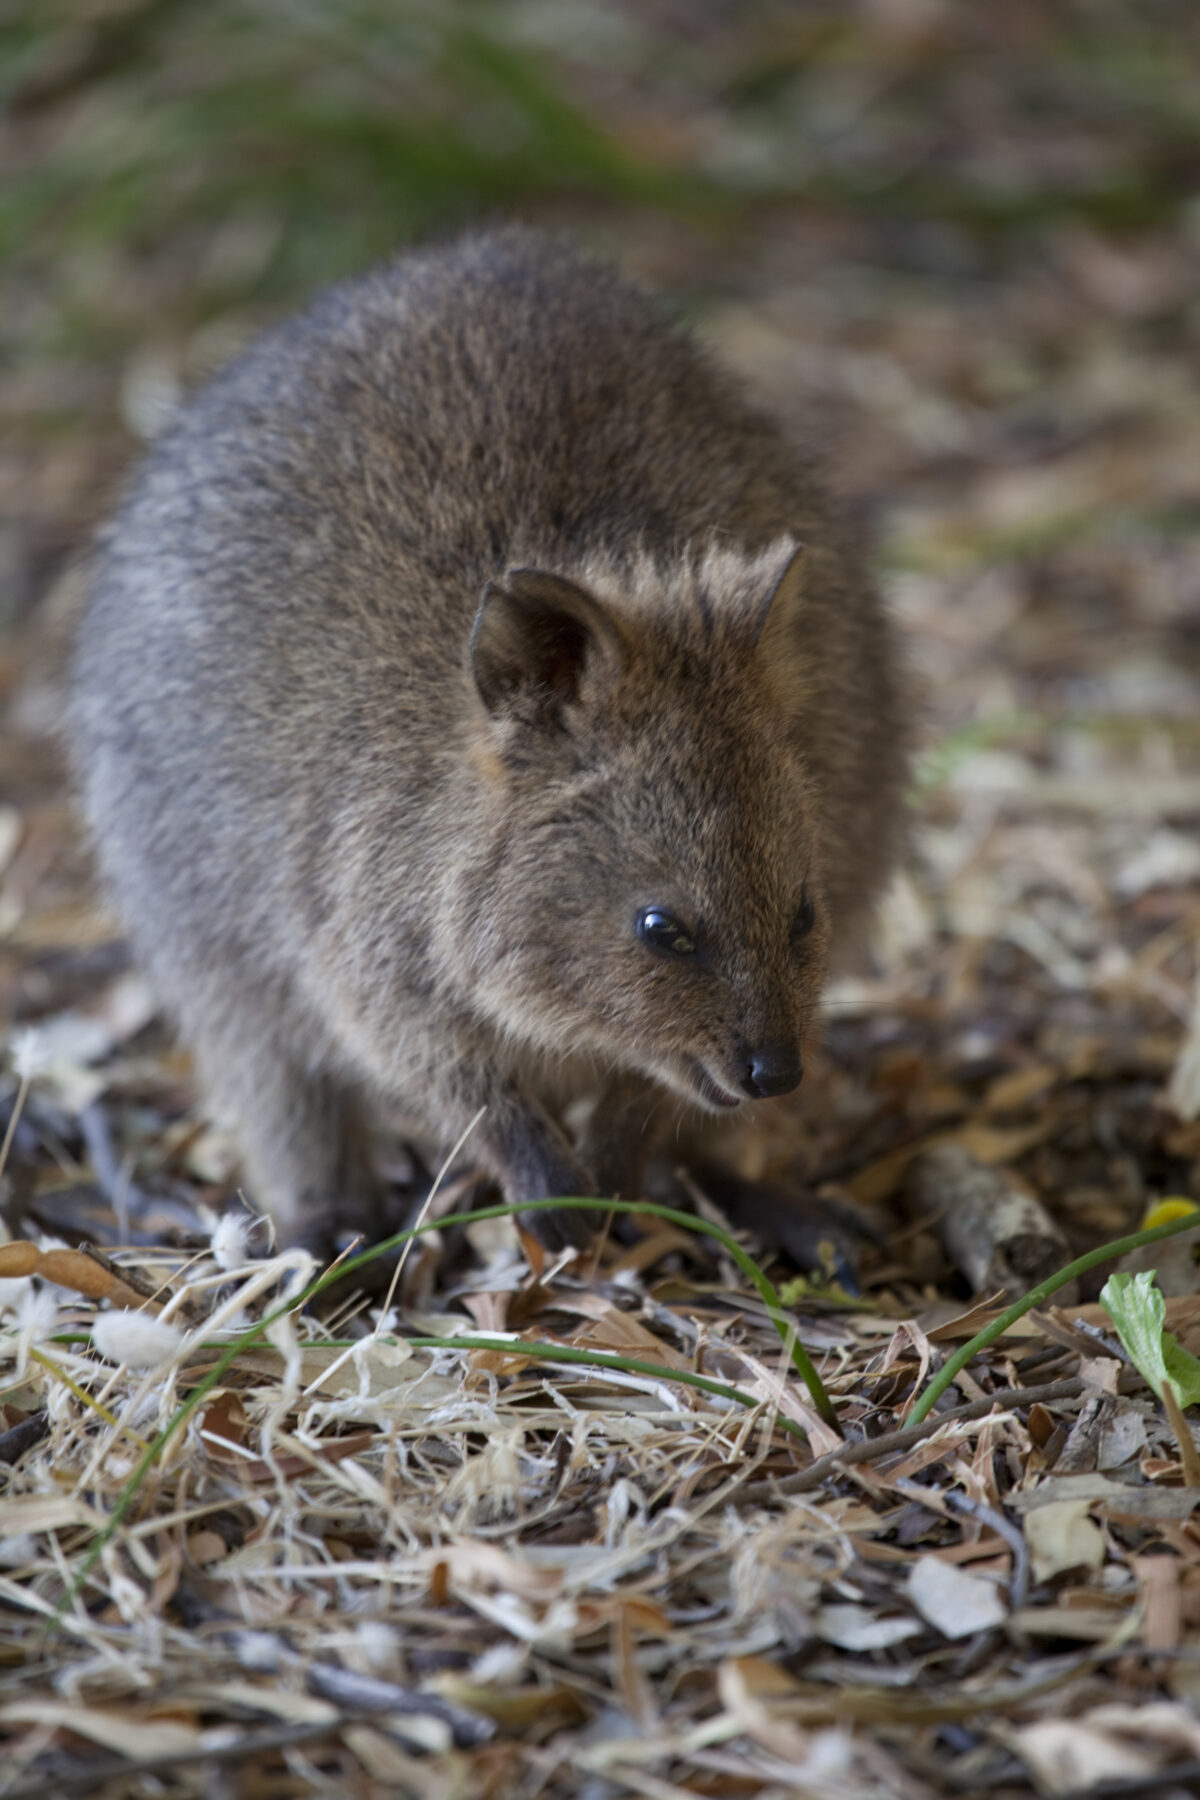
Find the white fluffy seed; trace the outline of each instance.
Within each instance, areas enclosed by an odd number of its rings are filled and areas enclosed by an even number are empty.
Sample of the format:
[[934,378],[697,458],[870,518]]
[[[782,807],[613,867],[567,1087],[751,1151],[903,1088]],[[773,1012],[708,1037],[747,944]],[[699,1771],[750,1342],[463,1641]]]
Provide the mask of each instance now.
[[395,1628],[380,1620],[365,1619],[357,1623],[355,1630],[355,1640],[356,1646],[368,1671],[377,1676],[386,1676],[394,1673],[397,1665],[399,1638]]
[[31,1567],[39,1558],[39,1547],[37,1539],[33,1534],[25,1533],[8,1537],[0,1538],[0,1567],[17,1569]]
[[153,1368],[168,1362],[177,1354],[183,1343],[183,1333],[174,1325],[143,1312],[116,1310],[99,1314],[92,1327],[93,1344],[108,1361],[137,1368]]
[[34,1025],[15,1032],[9,1042],[14,1072],[20,1081],[31,1081],[48,1069],[53,1059],[49,1043],[44,1033]]
[[26,1345],[38,1343],[53,1335],[58,1328],[58,1289],[45,1286],[34,1287],[32,1281],[28,1281],[25,1292],[17,1297],[16,1314],[18,1332]]
[[0,1278],[0,1314],[7,1312],[17,1312],[22,1302],[33,1290],[31,1276]]
[[244,1266],[249,1256],[249,1239],[254,1222],[250,1215],[230,1210],[217,1218],[213,1224],[210,1234],[210,1246],[212,1254],[219,1268],[228,1271]]

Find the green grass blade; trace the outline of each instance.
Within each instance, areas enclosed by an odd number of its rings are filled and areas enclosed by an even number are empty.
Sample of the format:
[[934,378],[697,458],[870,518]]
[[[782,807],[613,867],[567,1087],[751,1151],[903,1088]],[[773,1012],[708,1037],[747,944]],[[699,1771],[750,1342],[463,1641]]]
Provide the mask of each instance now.
[[937,1401],[976,1354],[997,1340],[1013,1324],[1072,1280],[1109,1261],[1116,1259],[1142,1247],[1197,1228],[1200,1217],[1192,1215],[1115,1240],[1081,1256],[1041,1283],[1009,1307],[959,1349],[928,1384],[906,1415],[904,1425],[916,1424],[925,1419]]

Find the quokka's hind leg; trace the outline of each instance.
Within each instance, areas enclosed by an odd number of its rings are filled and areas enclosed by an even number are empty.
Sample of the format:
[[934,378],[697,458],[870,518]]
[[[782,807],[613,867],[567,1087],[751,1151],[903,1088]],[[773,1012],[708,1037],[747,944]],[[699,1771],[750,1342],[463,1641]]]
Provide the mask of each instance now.
[[250,1205],[269,1214],[282,1245],[303,1244],[324,1258],[359,1234],[369,1243],[386,1229],[386,1192],[372,1166],[370,1134],[361,1097],[350,1083],[333,1072],[302,1067],[284,1049],[261,1033],[239,1037],[223,1030],[219,1037],[195,1032],[203,1086],[214,1112],[234,1125],[243,1165],[243,1185]]

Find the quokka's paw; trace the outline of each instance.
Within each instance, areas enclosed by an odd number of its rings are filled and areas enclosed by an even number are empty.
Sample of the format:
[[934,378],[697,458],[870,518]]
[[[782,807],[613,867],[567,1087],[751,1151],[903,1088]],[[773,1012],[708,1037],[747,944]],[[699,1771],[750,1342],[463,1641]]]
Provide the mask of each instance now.
[[322,1271],[344,1258],[345,1272],[320,1295],[319,1305],[325,1306],[330,1296],[340,1303],[355,1289],[373,1298],[388,1292],[401,1248],[375,1256],[360,1266],[351,1267],[360,1255],[393,1236],[412,1222],[413,1204],[412,1195],[380,1186],[351,1196],[340,1195],[323,1205],[307,1207],[301,1228],[290,1240],[311,1252]]
[[556,1253],[566,1249],[585,1249],[593,1242],[598,1219],[603,1216],[595,1211],[564,1208],[547,1208],[520,1212],[517,1216],[519,1225],[538,1240],[546,1250]]
[[689,1172],[697,1187],[726,1214],[733,1228],[750,1232],[767,1249],[781,1254],[805,1274],[829,1284],[836,1284],[853,1296],[859,1293],[859,1261],[864,1244],[880,1242],[877,1231],[851,1207],[797,1187],[748,1181],[723,1168],[709,1165]]

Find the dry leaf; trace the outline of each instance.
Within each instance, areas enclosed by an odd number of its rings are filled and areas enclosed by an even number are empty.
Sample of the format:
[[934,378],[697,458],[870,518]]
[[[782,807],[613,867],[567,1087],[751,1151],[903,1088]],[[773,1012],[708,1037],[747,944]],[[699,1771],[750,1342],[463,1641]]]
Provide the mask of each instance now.
[[1034,1775],[1041,1792],[1051,1796],[1070,1793],[1085,1793],[1102,1783],[1149,1775],[1159,1766],[1156,1758],[1132,1747],[1114,1735],[1098,1731],[1090,1720],[1063,1719],[1049,1719],[1001,1731],[1001,1735]]
[[920,1633],[921,1626],[910,1618],[879,1618],[868,1608],[852,1603],[836,1603],[819,1608],[813,1620],[818,1636],[825,1641],[852,1652],[865,1652],[886,1649]]
[[1091,1503],[1085,1499],[1056,1501],[1037,1507],[1024,1520],[1024,1533],[1030,1552],[1033,1578],[1035,1582],[1045,1581],[1066,1570],[1079,1568],[1098,1569],[1103,1565],[1106,1553],[1104,1536],[1090,1516]]
[[15,1240],[0,1246],[0,1280],[36,1276],[89,1297],[137,1310],[145,1304],[143,1297],[110,1269],[82,1250],[55,1248],[44,1250],[27,1240]]
[[1007,1608],[995,1584],[982,1575],[968,1572],[933,1555],[917,1557],[910,1570],[906,1586],[909,1598],[916,1609],[927,1622],[949,1639],[971,1636],[1004,1623],[1007,1617]]
[[200,1729],[176,1721],[143,1719],[133,1713],[47,1700],[27,1699],[0,1705],[0,1723],[35,1724],[70,1732],[120,1754],[146,1760],[195,1752],[203,1742]]

